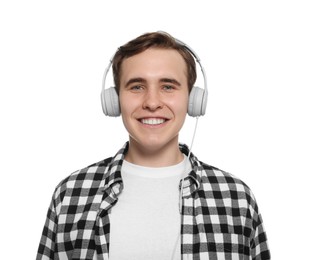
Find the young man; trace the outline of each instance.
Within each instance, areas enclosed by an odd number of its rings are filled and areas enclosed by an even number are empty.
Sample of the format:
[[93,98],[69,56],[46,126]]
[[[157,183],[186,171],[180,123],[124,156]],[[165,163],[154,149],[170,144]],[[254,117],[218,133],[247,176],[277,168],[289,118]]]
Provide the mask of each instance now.
[[204,115],[206,93],[193,86],[196,80],[196,55],[190,48],[166,33],[157,32],[144,34],[120,47],[114,56],[112,63],[115,89],[102,89],[102,104],[105,114],[115,116],[121,114],[123,122],[129,134],[129,140],[115,156],[96,163],[72,174],[60,183],[55,190],[38,250],[37,259],[108,259],[112,260],[134,259],[138,260],[189,259],[271,259],[261,216],[251,190],[239,179],[223,171],[199,161],[189,150],[187,146],[179,143],[178,137],[187,113],[193,116]]

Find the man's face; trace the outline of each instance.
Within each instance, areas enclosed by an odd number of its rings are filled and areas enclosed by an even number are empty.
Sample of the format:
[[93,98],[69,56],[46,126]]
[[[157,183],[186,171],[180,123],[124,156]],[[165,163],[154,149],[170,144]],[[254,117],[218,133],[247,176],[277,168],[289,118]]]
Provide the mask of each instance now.
[[180,54],[174,50],[159,49],[151,48],[141,53],[131,57],[123,61],[121,68],[120,90],[119,95],[121,111],[123,122],[129,134],[131,144],[136,146],[143,151],[148,151],[152,152],[167,147],[177,147],[179,131],[183,125],[187,111],[189,93],[187,83],[187,74],[185,62]]

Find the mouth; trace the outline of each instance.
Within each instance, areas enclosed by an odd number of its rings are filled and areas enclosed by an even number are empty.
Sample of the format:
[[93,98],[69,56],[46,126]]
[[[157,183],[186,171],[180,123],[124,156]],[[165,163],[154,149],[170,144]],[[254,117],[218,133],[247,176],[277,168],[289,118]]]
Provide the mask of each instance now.
[[143,118],[139,120],[142,124],[154,126],[163,124],[164,123],[168,120],[167,119],[161,118]]

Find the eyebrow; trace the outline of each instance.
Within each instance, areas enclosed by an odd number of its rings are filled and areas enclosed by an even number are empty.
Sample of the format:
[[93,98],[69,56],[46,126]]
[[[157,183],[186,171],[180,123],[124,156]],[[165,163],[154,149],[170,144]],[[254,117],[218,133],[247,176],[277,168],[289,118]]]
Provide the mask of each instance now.
[[169,78],[163,78],[159,81],[162,82],[167,83],[171,83],[178,86],[182,86],[180,85],[182,84],[175,79]]
[[142,78],[138,77],[137,78],[133,78],[129,79],[126,83],[126,87],[130,85],[130,84],[137,83],[146,83],[146,80]]
[[[130,84],[137,83],[147,83],[147,80],[143,78],[139,77],[135,77],[137,78],[133,78],[129,79],[126,83],[126,86],[129,86]],[[181,86],[181,83],[176,80],[177,79],[169,78],[162,78],[158,81],[164,83],[169,83],[179,86]]]

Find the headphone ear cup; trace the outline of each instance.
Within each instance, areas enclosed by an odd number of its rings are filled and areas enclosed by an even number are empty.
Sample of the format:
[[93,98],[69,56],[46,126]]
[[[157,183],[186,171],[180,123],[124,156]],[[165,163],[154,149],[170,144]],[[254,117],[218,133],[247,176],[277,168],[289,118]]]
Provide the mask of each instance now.
[[204,115],[205,113],[207,102],[207,96],[204,90],[204,89],[197,87],[194,86],[191,91],[189,96],[188,109],[188,115],[194,117],[196,117]]
[[118,94],[117,95],[116,89],[115,87],[111,87],[108,89],[104,89],[101,94],[101,100],[103,113],[108,116],[115,117],[121,116],[120,115],[120,110]]

